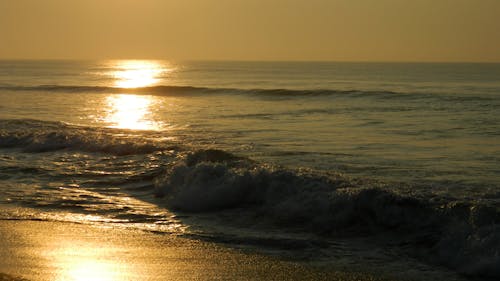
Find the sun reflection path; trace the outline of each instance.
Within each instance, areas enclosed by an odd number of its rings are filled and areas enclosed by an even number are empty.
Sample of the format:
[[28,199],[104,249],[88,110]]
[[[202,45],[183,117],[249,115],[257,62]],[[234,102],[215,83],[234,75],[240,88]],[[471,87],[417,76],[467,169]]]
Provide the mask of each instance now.
[[109,123],[112,128],[143,130],[157,130],[161,128],[161,122],[153,120],[153,107],[158,106],[155,97],[142,95],[122,94],[117,95],[109,95],[107,98],[107,104],[108,108],[105,121]]
[[115,86],[121,88],[134,88],[152,86],[159,82],[159,77],[166,73],[172,70],[164,65],[154,61],[144,61],[126,60],[124,61],[119,61],[112,66],[117,70],[112,71],[112,75],[115,79]]
[[79,237],[63,236],[48,253],[47,257],[51,259],[55,272],[55,281],[113,281],[124,280],[126,276],[135,275],[135,269],[132,264],[121,261],[119,257],[121,253],[120,248],[113,244],[106,241],[101,241],[104,243],[99,243],[88,237]]
[[113,263],[108,263],[100,262],[92,260],[84,260],[82,261],[77,261],[73,264],[67,268],[67,271],[65,275],[63,275],[63,280],[68,281],[68,280],[81,281],[109,281],[120,280],[115,276],[124,269],[120,268],[114,268],[116,267]]

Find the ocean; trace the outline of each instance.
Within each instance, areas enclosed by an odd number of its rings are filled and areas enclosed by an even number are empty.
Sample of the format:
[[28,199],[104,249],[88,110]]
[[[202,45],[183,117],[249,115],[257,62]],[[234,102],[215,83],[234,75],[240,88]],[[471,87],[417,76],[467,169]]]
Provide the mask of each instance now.
[[181,62],[149,60],[69,61],[4,61],[0,66],[0,219],[60,221],[135,228],[167,235],[179,235],[325,266],[382,272],[404,279],[425,280],[495,279],[500,277],[500,63],[372,63],[322,62],[225,62],[209,61]]

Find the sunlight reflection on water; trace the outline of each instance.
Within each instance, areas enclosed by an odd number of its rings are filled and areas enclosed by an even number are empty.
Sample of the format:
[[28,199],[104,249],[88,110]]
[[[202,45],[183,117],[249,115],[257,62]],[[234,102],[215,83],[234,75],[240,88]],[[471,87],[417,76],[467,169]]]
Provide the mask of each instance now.
[[53,262],[55,267],[62,269],[58,272],[56,280],[61,281],[108,281],[123,280],[123,276],[133,275],[133,271],[127,263],[123,263],[113,258],[117,253],[115,248],[109,248],[109,245],[102,247],[102,245],[79,239],[69,239],[67,240],[59,241],[59,246],[51,251],[51,255],[54,259]]
[[154,121],[152,114],[153,107],[158,105],[155,97],[151,96],[124,94],[119,94],[117,95],[110,95],[106,97],[107,107],[105,121],[109,123],[112,128],[143,130],[159,130],[162,126],[161,122]]
[[[157,109],[158,105],[158,99],[152,96],[128,94],[124,94],[110,95],[106,97],[104,107],[105,114],[104,121],[109,124],[109,127],[123,129],[146,130],[159,130],[162,126],[161,122],[155,121],[153,117],[153,110]],[[120,88],[130,88],[149,87],[157,85],[172,69],[168,63],[164,62],[145,60],[121,60],[109,62],[109,65],[113,70],[109,73],[113,79],[112,86]]]
[[115,79],[114,86],[121,88],[133,88],[153,86],[159,82],[159,77],[172,70],[165,65],[155,61],[129,60],[125,60],[112,63],[115,69],[112,73],[113,78]]

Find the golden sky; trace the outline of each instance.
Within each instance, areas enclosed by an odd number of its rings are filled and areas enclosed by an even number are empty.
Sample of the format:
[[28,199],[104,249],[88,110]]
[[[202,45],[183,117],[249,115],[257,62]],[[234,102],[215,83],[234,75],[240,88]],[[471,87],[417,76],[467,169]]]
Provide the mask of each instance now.
[[94,59],[109,58],[126,59],[259,60],[322,60],[345,61],[471,61],[500,62],[500,0],[0,0],[0,59],[52,58],[71,59]]

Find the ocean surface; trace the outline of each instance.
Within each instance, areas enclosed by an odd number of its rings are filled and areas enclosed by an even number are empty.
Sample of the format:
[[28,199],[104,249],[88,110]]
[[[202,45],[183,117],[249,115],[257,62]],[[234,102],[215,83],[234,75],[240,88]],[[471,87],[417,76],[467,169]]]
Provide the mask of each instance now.
[[277,62],[187,62],[117,60],[113,61],[0,61],[0,219],[49,220],[138,228],[165,234],[201,239],[328,267],[370,271],[396,278],[415,280],[461,280],[467,278],[486,280],[500,278],[500,64]]

